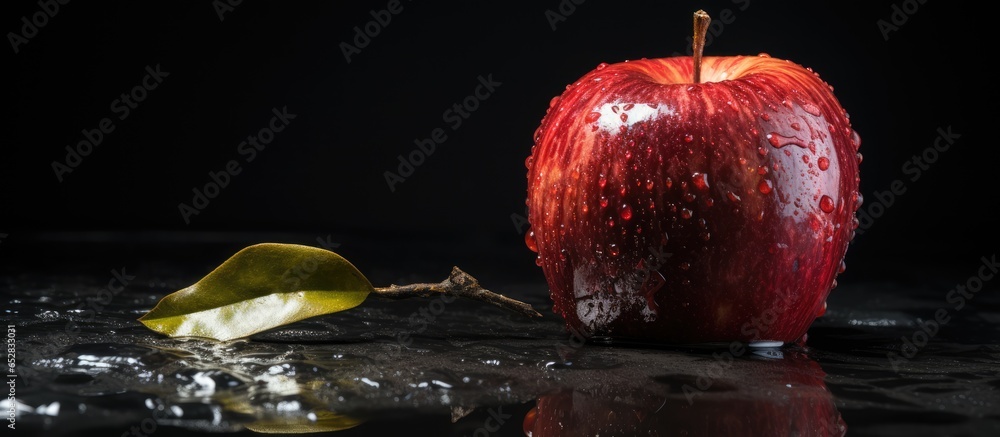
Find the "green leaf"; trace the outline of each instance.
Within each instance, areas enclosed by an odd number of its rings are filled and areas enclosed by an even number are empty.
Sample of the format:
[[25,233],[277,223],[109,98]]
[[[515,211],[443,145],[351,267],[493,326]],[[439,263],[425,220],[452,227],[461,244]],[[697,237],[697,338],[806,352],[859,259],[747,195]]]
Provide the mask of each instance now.
[[243,337],[311,317],[343,311],[359,305],[374,290],[371,284],[350,262],[333,252],[309,246],[289,244],[265,243],[244,248],[195,284],[166,296],[149,312],[138,320],[153,330],[173,337],[192,336],[225,341]]

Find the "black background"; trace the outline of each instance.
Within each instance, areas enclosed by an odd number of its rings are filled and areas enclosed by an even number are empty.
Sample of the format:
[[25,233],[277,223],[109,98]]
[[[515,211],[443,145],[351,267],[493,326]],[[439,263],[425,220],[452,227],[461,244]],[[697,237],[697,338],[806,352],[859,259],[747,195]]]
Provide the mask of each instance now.
[[[736,16],[705,50],[709,55],[768,54],[814,68],[832,86],[863,140],[862,189],[867,207],[898,178],[908,187],[864,235],[858,237],[848,255],[848,273],[841,281],[893,277],[957,267],[964,278],[997,247],[996,145],[984,116],[996,114],[996,75],[986,64],[989,20],[964,1],[926,1],[919,9],[885,39],[876,22],[892,20],[894,2],[750,2],[585,1],[553,29],[544,13],[560,7],[560,2],[402,2],[403,10],[348,63],[339,47],[388,2],[244,2],[220,18],[211,2],[70,2],[14,54],[9,44],[4,50],[6,115],[0,170],[0,257],[8,266],[44,263],[52,254],[34,254],[31,249],[53,235],[90,235],[88,242],[105,238],[94,231],[169,231],[174,235],[198,235],[211,231],[329,234],[344,241],[357,234],[402,242],[381,255],[386,266],[424,250],[409,240],[434,241],[449,254],[441,263],[508,263],[500,268],[543,280],[510,215],[524,213],[525,176],[532,135],[552,97],[599,63],[669,55],[686,50],[693,10],[703,8],[716,19],[725,8]],[[169,75],[75,170],[59,182],[50,166],[104,117],[115,117],[108,105],[142,80],[145,67],[159,64]],[[209,206],[186,225],[177,208],[232,158],[244,168]],[[383,172],[396,169],[398,157],[440,126],[449,138],[392,193]],[[273,107],[286,107],[298,117],[251,163],[244,162],[236,145],[268,123]],[[933,144],[938,128],[950,127],[962,137],[914,183],[902,171],[903,163]],[[474,92],[479,75],[490,75],[503,84],[454,132],[441,113]],[[2,31],[20,32],[22,18],[41,10],[36,2],[4,2]]]

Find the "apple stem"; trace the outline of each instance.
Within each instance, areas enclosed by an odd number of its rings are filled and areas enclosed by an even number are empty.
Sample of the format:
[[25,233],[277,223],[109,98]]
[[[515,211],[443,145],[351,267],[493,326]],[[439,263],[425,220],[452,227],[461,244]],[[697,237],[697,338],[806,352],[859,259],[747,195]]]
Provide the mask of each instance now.
[[709,15],[703,10],[699,10],[694,13],[693,22],[694,33],[693,36],[693,58],[694,70],[693,79],[694,83],[701,83],[701,67],[702,57],[705,45],[705,38],[711,19]]
[[453,267],[450,277],[439,283],[423,283],[404,285],[391,285],[387,287],[375,288],[374,294],[380,297],[392,299],[401,299],[417,297],[432,297],[437,296],[462,297],[483,302],[530,317],[542,317],[542,315],[533,309],[529,304],[506,297],[481,287],[476,279],[457,267]]

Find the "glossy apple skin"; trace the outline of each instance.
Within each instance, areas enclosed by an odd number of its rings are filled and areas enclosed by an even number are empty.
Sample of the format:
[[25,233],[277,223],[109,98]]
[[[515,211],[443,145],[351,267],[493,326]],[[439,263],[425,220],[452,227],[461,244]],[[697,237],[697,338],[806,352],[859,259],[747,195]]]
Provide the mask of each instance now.
[[672,343],[800,341],[813,320],[822,314],[857,224],[860,141],[831,88],[814,73],[792,62],[763,56],[750,57],[704,57],[701,84],[692,83],[692,57],[642,60],[599,66],[554,98],[537,132],[528,165],[529,248],[536,250],[557,312],[570,328],[582,333]]

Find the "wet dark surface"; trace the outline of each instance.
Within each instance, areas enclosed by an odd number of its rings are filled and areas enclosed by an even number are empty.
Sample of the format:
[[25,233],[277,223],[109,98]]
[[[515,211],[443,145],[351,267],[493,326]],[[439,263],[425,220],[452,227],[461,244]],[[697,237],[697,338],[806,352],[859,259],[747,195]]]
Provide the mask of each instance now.
[[[552,311],[541,273],[506,280],[503,272],[523,270],[496,260],[532,261],[530,253],[471,253],[456,257],[401,245],[399,260],[345,238],[338,252],[350,259],[376,284],[443,280],[451,262],[477,276],[486,287],[531,303],[546,316],[534,321],[474,302],[433,300],[383,301],[371,298],[358,308],[293,324],[239,341],[222,343],[193,339],[168,339],[135,322],[164,295],[191,284],[246,243],[277,240],[310,244],[311,236],[271,235],[175,240],[168,235],[115,244],[76,240],[71,244],[57,236],[26,246],[6,245],[1,291],[5,326],[13,324],[16,334],[16,428],[19,435],[182,435],[333,430],[340,436],[380,435],[495,436],[535,435],[852,435],[1000,435],[1000,298],[991,280],[959,309],[946,299],[949,291],[976,273],[979,265],[934,279],[901,278],[897,281],[843,281],[830,297],[828,312],[812,326],[806,347],[749,351],[738,344],[686,349],[598,340],[585,344],[568,334]],[[129,283],[120,293],[106,287],[117,269]],[[951,319],[936,330],[927,322],[942,308]],[[925,345],[921,325],[934,332]],[[3,397],[5,416],[12,405]],[[913,350],[901,338],[916,343]]]

